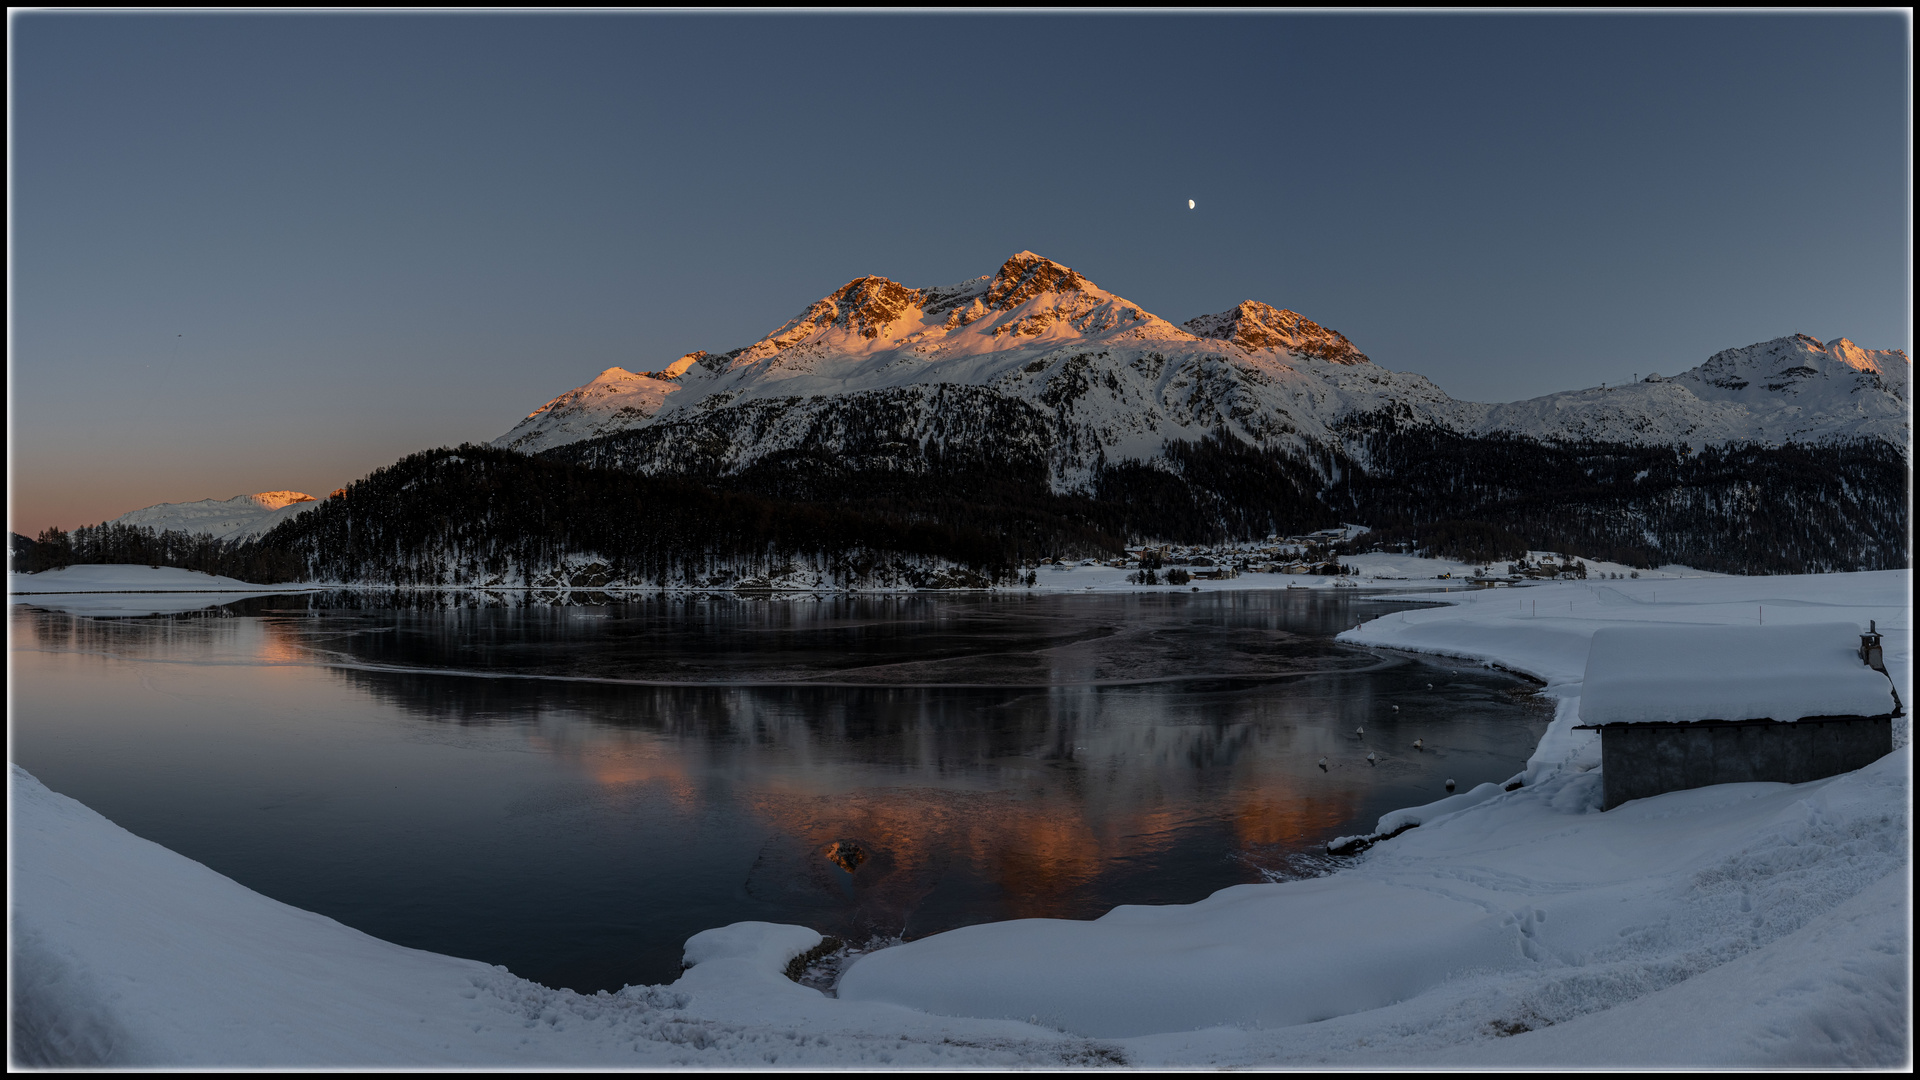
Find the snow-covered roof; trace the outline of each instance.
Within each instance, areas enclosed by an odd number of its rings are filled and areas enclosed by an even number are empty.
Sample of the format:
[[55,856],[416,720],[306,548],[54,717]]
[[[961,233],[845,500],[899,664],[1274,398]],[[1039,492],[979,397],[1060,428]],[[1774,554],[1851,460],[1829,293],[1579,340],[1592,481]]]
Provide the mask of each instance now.
[[1602,628],[1594,632],[1581,693],[1580,720],[1589,725],[1632,722],[1771,719],[1785,722],[1813,716],[1888,714],[1896,708],[1888,676],[1864,665],[1857,652],[1861,628],[1848,622],[1770,626],[1629,626]]

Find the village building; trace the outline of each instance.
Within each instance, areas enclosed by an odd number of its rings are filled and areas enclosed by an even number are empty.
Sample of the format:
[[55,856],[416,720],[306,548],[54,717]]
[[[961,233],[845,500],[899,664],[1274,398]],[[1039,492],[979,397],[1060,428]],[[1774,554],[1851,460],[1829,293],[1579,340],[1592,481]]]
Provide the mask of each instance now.
[[1599,730],[1602,744],[1603,809],[1666,792],[1723,783],[1757,782],[1799,783],[1861,768],[1892,751],[1892,719],[1902,714],[1899,699],[1879,659],[1878,634],[1845,622],[1778,626],[1696,626],[1603,628],[1594,633],[1581,693],[1580,728]]

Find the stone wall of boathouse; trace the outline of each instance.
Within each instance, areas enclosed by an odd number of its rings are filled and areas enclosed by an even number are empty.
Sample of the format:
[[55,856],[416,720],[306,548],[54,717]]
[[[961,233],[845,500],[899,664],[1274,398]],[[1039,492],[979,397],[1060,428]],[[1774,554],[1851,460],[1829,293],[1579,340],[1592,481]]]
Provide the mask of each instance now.
[[1799,783],[1858,769],[1892,752],[1892,717],[1886,716],[1809,718],[1787,723],[1764,720],[1721,722],[1608,724],[1601,727],[1604,809],[1665,792],[1718,784],[1761,781]]

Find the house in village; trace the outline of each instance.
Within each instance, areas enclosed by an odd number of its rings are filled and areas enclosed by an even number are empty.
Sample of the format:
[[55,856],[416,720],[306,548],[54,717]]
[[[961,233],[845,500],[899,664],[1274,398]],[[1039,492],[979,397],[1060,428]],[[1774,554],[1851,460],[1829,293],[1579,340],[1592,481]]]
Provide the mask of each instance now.
[[1603,627],[1593,637],[1581,694],[1580,727],[1601,732],[1604,809],[1665,792],[1716,784],[1759,781],[1799,783],[1860,768],[1892,751],[1892,719],[1902,714],[1900,701],[1880,660],[1879,634],[1844,622],[1777,626]]

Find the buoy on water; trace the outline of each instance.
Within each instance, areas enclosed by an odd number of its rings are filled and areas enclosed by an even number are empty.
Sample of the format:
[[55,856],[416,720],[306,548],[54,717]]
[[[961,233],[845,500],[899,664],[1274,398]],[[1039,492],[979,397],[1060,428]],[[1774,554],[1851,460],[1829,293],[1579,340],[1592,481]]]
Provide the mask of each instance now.
[[1322,771],[1326,771],[1328,767],[1326,757],[1322,756],[1319,760],[1318,765]]
[[1375,752],[1370,751],[1367,757],[1368,765],[1377,765]]
[[1456,785],[1453,779],[1449,778],[1445,783],[1445,789],[1450,793],[1454,792]]
[[1417,750],[1423,750],[1423,739],[1416,739],[1412,746]]

